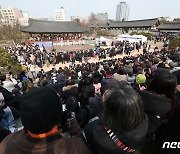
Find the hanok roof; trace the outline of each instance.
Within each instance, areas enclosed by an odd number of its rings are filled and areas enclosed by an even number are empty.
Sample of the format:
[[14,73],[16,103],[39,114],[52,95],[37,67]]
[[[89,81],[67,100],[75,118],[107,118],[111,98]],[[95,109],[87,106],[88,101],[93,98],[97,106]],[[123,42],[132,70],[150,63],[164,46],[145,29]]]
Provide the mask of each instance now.
[[157,29],[162,30],[180,30],[180,22],[170,22],[168,23],[164,23],[157,27]]
[[139,20],[127,21],[120,21],[110,22],[105,25],[104,24],[100,26],[103,28],[108,28],[106,27],[113,28],[139,28],[152,27],[156,25],[159,25],[159,21],[158,18],[156,18],[152,19]]
[[29,19],[29,26],[19,29],[23,32],[34,33],[40,34],[41,33],[47,34],[50,33],[54,34],[52,33],[80,33],[87,32],[87,29],[78,25],[75,21],[64,21],[60,22],[54,21],[46,21],[31,19]]

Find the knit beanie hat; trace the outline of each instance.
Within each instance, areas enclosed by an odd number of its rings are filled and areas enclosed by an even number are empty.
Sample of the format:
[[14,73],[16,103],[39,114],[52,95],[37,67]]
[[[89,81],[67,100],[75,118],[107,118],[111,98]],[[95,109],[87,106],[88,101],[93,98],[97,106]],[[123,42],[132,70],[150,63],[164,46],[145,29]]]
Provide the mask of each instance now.
[[62,116],[62,105],[58,95],[57,95],[55,91],[48,87],[44,87],[39,89],[33,90],[24,95],[23,99],[21,103],[20,110],[21,108],[21,118],[24,128],[35,134],[38,134],[45,133],[51,130],[55,125],[59,124],[60,121]]
[[136,76],[136,82],[139,84],[145,83],[146,81],[146,76],[142,74],[140,74]]

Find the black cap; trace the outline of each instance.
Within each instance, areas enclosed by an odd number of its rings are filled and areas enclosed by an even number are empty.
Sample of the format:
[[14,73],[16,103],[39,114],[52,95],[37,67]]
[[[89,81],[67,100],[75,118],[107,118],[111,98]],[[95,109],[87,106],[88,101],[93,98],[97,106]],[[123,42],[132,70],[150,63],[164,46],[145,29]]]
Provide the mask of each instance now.
[[44,133],[49,131],[56,125],[60,122],[62,115],[62,105],[58,95],[57,95],[55,91],[48,87],[45,87],[31,91],[24,95],[21,105],[21,117],[22,123],[24,126],[24,128],[35,134],[39,134]]

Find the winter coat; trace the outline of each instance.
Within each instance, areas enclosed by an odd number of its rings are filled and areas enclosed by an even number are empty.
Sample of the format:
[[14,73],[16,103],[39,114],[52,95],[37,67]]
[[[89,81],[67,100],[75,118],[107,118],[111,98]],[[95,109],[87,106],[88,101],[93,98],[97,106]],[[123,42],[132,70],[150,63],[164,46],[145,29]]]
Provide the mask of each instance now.
[[144,103],[144,105],[145,111],[149,118],[149,127],[148,134],[152,134],[156,132],[156,130],[162,126],[162,124],[167,122],[168,118],[168,113],[171,111],[172,107],[172,102],[170,98],[168,98],[164,95],[160,95],[153,93],[151,93],[147,91],[139,91],[139,93]]
[[99,113],[102,112],[104,106],[102,100],[102,96],[98,95],[94,96],[96,97],[90,97],[89,99],[89,103],[88,107],[90,112],[90,119],[94,118],[94,117],[98,116]]
[[[125,154],[125,151],[121,149],[117,146],[106,132],[102,122],[101,119],[99,119],[89,123],[85,128],[85,134],[87,141],[94,153],[99,154]],[[132,149],[140,149],[144,144],[146,140],[146,136],[148,129],[148,118],[146,115],[145,118],[141,125],[135,130],[131,132],[122,132],[118,137],[121,142],[128,147]],[[134,154],[138,152],[138,150],[134,152]]]
[[91,153],[85,143],[83,139],[79,138],[82,136],[81,130],[77,124],[73,122],[73,123],[70,124],[72,128],[71,127],[70,134],[74,137],[68,138],[63,138],[59,132],[53,134],[44,138],[33,138],[29,135],[27,135],[22,129],[20,132],[16,132],[6,137],[0,145],[0,153],[3,154],[11,154],[9,153],[18,154],[76,154],[74,153],[81,154],[89,154]]

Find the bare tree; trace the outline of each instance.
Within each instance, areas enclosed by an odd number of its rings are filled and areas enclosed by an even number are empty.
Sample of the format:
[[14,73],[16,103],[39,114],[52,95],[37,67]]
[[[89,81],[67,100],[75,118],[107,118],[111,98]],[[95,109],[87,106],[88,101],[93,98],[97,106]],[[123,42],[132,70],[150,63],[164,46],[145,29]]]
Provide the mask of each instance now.
[[81,26],[86,27],[87,29],[88,25],[88,21],[84,19],[84,20],[81,21]]
[[95,30],[98,29],[99,29],[99,21],[96,17],[96,15],[92,12],[90,16],[89,17],[89,26],[94,28]]
[[74,21],[79,25],[81,24],[80,21],[79,17],[78,19],[77,17]]
[[18,43],[26,40],[24,39],[27,39],[27,35],[22,33],[20,30],[20,26],[17,24],[12,26],[10,25],[4,25],[0,27],[0,33],[3,40],[12,41],[15,43]]
[[94,13],[92,12],[90,16],[89,17],[89,23],[93,23],[97,21]]

